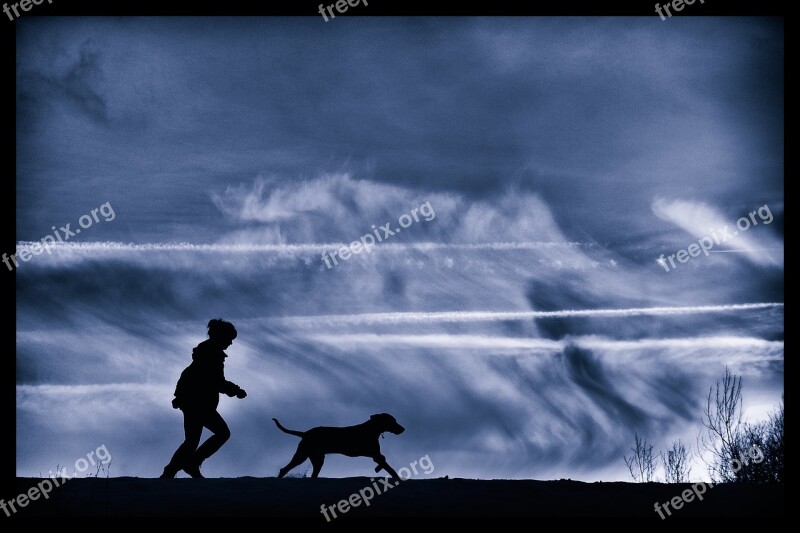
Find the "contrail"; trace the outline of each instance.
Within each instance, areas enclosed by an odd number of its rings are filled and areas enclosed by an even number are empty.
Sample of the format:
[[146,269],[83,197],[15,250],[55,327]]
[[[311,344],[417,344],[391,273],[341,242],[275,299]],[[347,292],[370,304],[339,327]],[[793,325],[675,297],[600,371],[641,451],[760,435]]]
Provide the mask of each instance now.
[[603,309],[544,311],[489,312],[477,311],[419,312],[372,313],[345,315],[327,315],[286,317],[274,319],[280,322],[295,325],[339,324],[363,325],[368,324],[385,324],[447,322],[481,322],[578,317],[615,317],[656,316],[713,313],[782,308],[784,303],[752,303],[742,304],[700,306]]
[[[114,251],[145,252],[172,251],[187,251],[217,253],[246,253],[271,252],[275,253],[320,252],[348,246],[348,243],[297,243],[255,244],[251,243],[239,244],[202,244],[185,242],[167,243],[143,243],[139,244],[116,242],[71,242],[69,243],[55,243],[48,246],[53,251],[64,250],[109,252]],[[444,243],[435,242],[383,243],[373,250],[401,251],[410,249],[423,250],[449,249],[454,250],[530,250],[552,248],[592,247],[595,243],[533,241],[527,242]],[[16,249],[26,248],[39,243],[36,241],[19,241]]]
[[[594,350],[620,352],[618,351],[667,350],[671,349],[684,350],[710,349],[714,348],[732,350],[760,350],[766,353],[760,357],[766,357],[771,360],[783,360],[784,341],[772,341],[751,337],[722,336],[677,338],[649,338],[630,340],[619,340],[595,336],[576,337],[558,341],[540,338],[496,336],[460,334],[387,334],[359,333],[357,334],[319,334],[310,336],[312,340],[341,347],[349,345],[365,345],[379,349],[389,345],[446,349],[515,350],[550,352],[561,352],[568,344]],[[697,356],[691,352],[690,357]]]
[[783,250],[783,248],[763,248],[759,249],[748,250],[744,249],[720,250],[709,250],[709,252],[714,253],[748,253],[764,251],[776,251]]
[[16,385],[18,407],[22,404],[24,399],[21,395],[35,394],[54,395],[74,395],[95,394],[146,393],[154,397],[170,395],[174,387],[170,384],[136,383],[137,382],[127,383],[87,384],[68,384],[62,385],[43,383],[33,385],[27,384]]

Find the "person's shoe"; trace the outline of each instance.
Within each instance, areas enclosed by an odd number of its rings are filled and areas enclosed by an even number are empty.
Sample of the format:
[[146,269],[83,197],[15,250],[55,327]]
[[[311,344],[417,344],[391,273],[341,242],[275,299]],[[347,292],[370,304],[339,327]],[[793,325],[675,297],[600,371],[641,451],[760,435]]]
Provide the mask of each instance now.
[[193,464],[184,467],[183,470],[193,478],[204,478],[199,468],[201,466],[198,464]]
[[170,479],[174,478],[177,473],[178,470],[168,465],[164,468],[162,475],[161,473],[160,479]]

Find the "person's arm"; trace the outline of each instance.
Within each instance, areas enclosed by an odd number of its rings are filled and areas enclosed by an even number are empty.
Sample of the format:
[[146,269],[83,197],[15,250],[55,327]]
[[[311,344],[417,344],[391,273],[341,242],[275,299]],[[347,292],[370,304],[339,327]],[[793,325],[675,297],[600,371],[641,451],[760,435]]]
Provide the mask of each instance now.
[[231,397],[235,397],[242,398],[246,397],[246,392],[240,387],[234,383],[225,379],[224,374],[224,365],[220,370],[221,381],[220,382],[219,392],[227,395]]
[[240,395],[240,393],[244,393],[243,389],[234,383],[223,379],[220,388],[219,392],[227,395],[231,397]]

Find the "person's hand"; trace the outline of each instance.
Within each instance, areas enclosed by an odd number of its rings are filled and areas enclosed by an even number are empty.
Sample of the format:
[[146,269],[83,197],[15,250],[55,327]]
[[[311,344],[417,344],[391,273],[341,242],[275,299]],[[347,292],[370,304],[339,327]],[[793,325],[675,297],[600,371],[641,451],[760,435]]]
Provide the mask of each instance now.
[[247,395],[246,391],[243,389],[238,389],[240,390],[236,393],[236,397],[240,399],[244,399]]

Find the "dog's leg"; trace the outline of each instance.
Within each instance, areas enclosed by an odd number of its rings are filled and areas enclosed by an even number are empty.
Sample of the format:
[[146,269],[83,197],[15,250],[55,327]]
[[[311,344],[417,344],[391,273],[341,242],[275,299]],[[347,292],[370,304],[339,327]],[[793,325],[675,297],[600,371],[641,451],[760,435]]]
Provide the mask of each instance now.
[[383,466],[383,468],[395,479],[400,480],[400,478],[396,471],[390,466],[386,462]]
[[324,463],[325,455],[316,455],[309,457],[312,463],[313,469],[311,476],[313,478],[317,478],[322,467]]
[[385,456],[380,455],[373,458],[377,464],[375,471],[378,472],[382,469],[391,475],[394,479],[401,480],[397,473],[386,461]]
[[290,470],[303,463],[308,457],[307,455],[298,450],[288,464],[280,470],[278,478],[283,478]]

